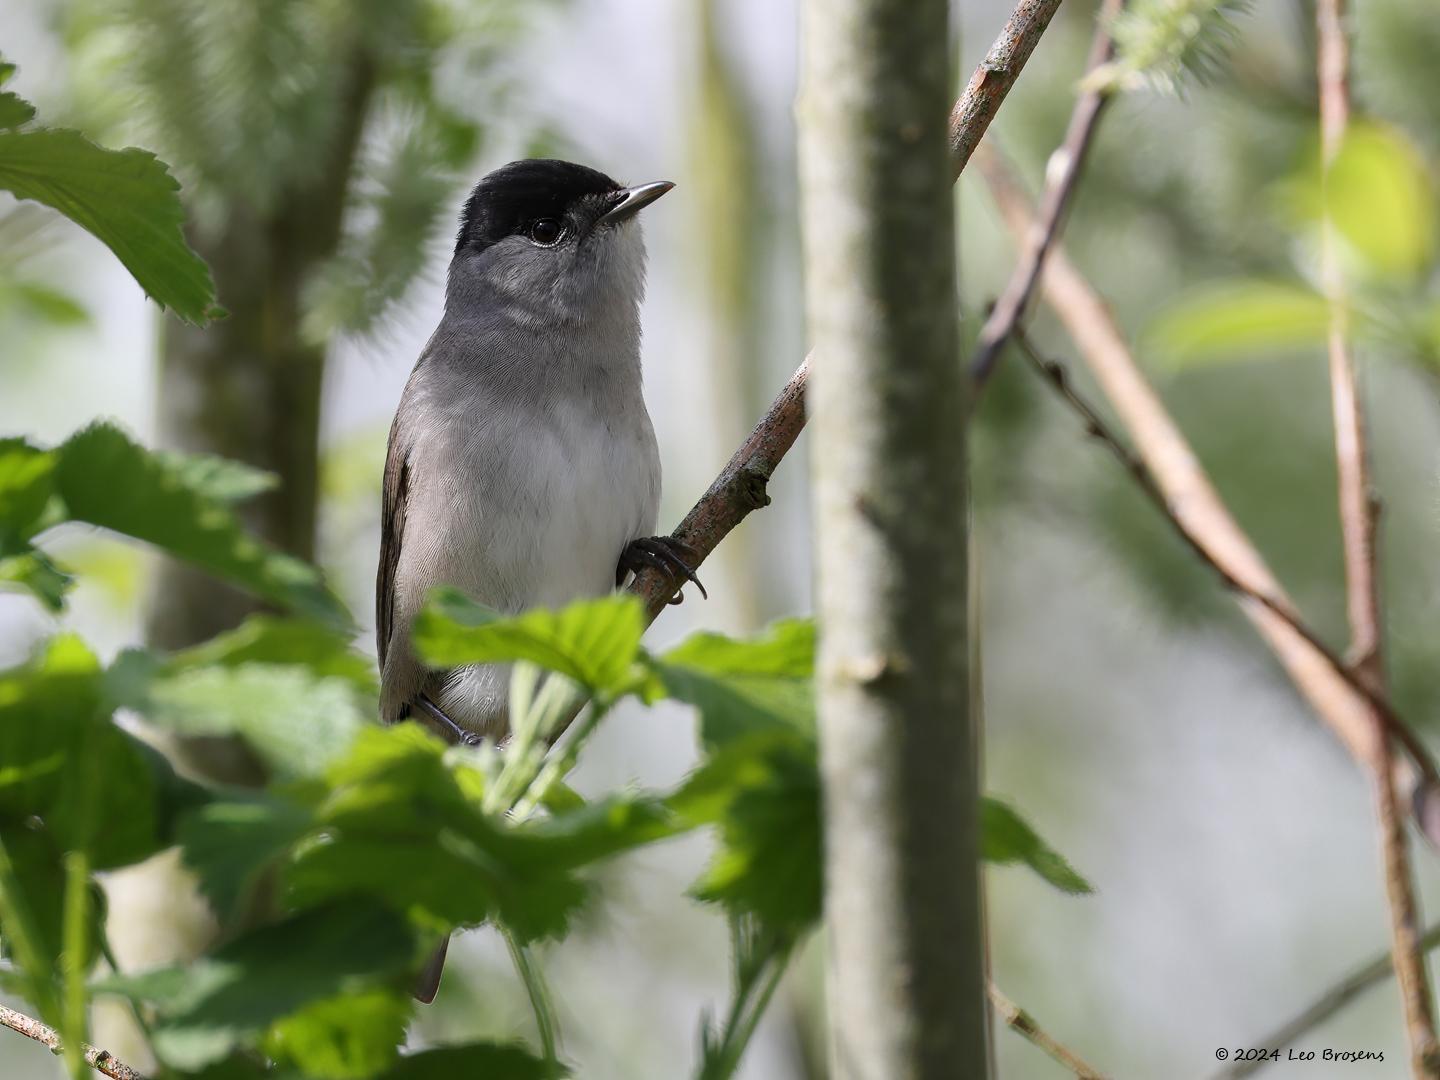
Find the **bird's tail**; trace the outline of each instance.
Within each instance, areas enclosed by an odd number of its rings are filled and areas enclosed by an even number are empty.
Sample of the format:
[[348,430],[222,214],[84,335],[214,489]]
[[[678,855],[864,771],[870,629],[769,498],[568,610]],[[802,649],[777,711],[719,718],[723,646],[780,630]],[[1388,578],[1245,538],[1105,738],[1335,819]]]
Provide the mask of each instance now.
[[437,994],[442,975],[449,942],[448,934],[425,966],[416,982],[413,992],[415,999],[424,1004],[430,1004]]

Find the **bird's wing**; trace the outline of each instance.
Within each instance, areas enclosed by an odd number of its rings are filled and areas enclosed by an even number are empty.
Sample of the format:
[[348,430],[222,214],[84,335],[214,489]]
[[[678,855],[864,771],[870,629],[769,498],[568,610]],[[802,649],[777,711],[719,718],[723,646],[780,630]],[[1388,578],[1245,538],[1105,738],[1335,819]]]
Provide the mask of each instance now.
[[380,552],[376,588],[376,626],[379,663],[383,671],[393,623],[395,574],[400,555],[406,518],[408,478],[408,440],[401,439],[398,415],[390,430],[383,481]]

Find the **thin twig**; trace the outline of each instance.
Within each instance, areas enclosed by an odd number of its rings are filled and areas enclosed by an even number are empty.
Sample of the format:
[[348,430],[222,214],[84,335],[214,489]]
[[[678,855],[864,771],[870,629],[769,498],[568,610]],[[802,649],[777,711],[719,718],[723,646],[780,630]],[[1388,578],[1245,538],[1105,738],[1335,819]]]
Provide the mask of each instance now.
[[1135,480],[1140,488],[1180,538],[1200,560],[1216,573],[1224,586],[1243,598],[1259,604],[1284,622],[1322,656],[1332,669],[1366,697],[1383,722],[1404,738],[1413,739],[1423,767],[1434,768],[1427,750],[1397,715],[1386,700],[1367,686],[1351,665],[1300,618],[1285,598],[1272,596],[1241,580],[1207,548],[1175,512],[1162,487],[1144,461],[1127,447],[1108,425],[1095,407],[1076,390],[1063,365],[1040,356],[1023,328],[1017,326],[1013,333],[1014,340],[1042,376],[1084,421],[1087,433],[1103,442]]
[[[1168,509],[1226,572],[1246,587],[1238,594],[1242,610],[1265,640],[1300,693],[1358,762],[1368,766],[1374,730],[1371,708],[1382,708],[1413,759],[1395,760],[1396,786],[1410,794],[1415,820],[1432,844],[1440,846],[1440,779],[1424,745],[1379,696],[1370,692],[1346,665],[1293,615],[1294,606],[1258,551],[1233,518],[1179,428],[1141,370],[1110,311],[1056,244],[1048,257],[1042,281],[1044,293],[1133,439],[1137,450],[1163,491]],[[998,153],[992,150],[977,155],[977,163],[1013,236],[1023,238],[1031,230],[1032,212],[1027,196]]]
[[1076,1054],[1045,1031],[1031,1015],[1010,999],[992,982],[988,988],[989,997],[998,1015],[1007,1026],[1074,1074],[1080,1080],[1106,1080],[1105,1074],[1093,1069]]
[[[1246,1041],[1243,1045],[1279,1049],[1293,1045],[1304,1035],[1328,1020],[1365,992],[1393,975],[1394,969],[1391,952],[1387,949],[1325,991],[1311,1004],[1293,1018],[1259,1039]],[[1267,1058],[1233,1062],[1212,1076],[1210,1080],[1242,1080],[1263,1068],[1272,1060]],[[1440,922],[1429,928],[1420,940],[1422,949],[1428,952],[1440,945]]]
[[[1047,178],[1035,222],[1019,247],[1017,264],[982,328],[970,366],[976,399],[1001,358],[1006,341],[1025,315],[1043,270],[1046,254],[1056,241],[1061,230],[1099,120],[1112,95],[1109,83],[1092,80],[1094,85],[1078,94],[1063,141],[1050,157],[1046,170]],[[1104,0],[1097,22],[1086,70],[1091,74],[1110,62],[1115,52],[1109,25],[1124,7],[1124,0]]]
[[[1377,506],[1372,493],[1364,411],[1349,342],[1346,288],[1329,208],[1323,223],[1321,270],[1329,312],[1328,345],[1348,611],[1354,669],[1368,688],[1383,694],[1385,684],[1376,547]],[[1414,1074],[1418,1077],[1440,1077],[1440,1045],[1437,1041],[1429,980],[1419,939],[1418,908],[1405,830],[1394,782],[1391,739],[1383,717],[1375,710],[1371,764],[1375,779],[1377,810],[1391,928],[1393,961],[1399,983]],[[1319,0],[1317,7],[1317,54],[1324,184],[1345,137],[1350,108],[1348,44],[1344,26],[1345,0]]]
[[1000,35],[973,74],[964,92],[952,110],[949,123],[953,176],[958,178],[1060,5],[1060,0],[1020,0]]
[[[51,1052],[58,1055],[63,1053],[63,1045],[58,1032],[40,1021],[0,1004],[0,1024],[32,1039],[47,1047]],[[108,1052],[86,1044],[84,1048],[84,1060],[90,1067],[115,1080],[144,1080],[142,1075],[119,1061]]]
[[[805,426],[804,397],[811,360],[808,356],[783,388],[762,419],[672,535],[689,549],[693,566],[698,566],[749,513],[770,503],[766,488],[774,471]],[[949,136],[955,177],[960,174],[1058,8],[1062,0],[1021,0],[951,113]],[[677,576],[649,567],[638,574],[629,589],[645,601],[649,619],[654,620],[682,583]]]

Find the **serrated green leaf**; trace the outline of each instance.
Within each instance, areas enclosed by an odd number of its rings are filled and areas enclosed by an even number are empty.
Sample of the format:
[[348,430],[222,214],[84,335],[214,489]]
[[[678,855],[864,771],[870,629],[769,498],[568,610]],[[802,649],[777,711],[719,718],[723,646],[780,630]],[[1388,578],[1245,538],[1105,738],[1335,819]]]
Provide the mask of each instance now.
[[274,489],[279,485],[280,479],[276,474],[233,460],[209,454],[182,453],[169,450],[152,451],[155,458],[187,488],[202,496],[222,502],[239,502]]
[[1046,844],[1031,827],[1008,805],[997,799],[986,797],[981,801],[981,850],[984,861],[1000,864],[1020,862],[1028,866],[1053,886],[1067,893],[1080,894],[1093,892],[1092,887],[1065,859]]
[[20,438],[0,439],[0,556],[22,553],[29,549],[27,541],[40,526],[47,506],[54,493],[55,453],[37,448]]
[[74,582],[73,576],[61,570],[40,549],[28,548],[7,557],[0,558],[0,588],[16,587],[29,592],[49,611],[56,613],[64,610],[66,595]]
[[12,92],[0,92],[0,130],[12,130],[21,126],[33,119],[36,111],[31,104]]
[[292,846],[313,824],[313,814],[305,807],[272,794],[234,792],[225,799],[214,801],[185,816],[178,825],[177,836],[185,864],[196,873],[200,888],[222,923],[230,922],[264,872],[284,859]]
[[411,724],[397,728],[365,730],[351,754],[330,771],[331,793],[316,811],[316,827],[323,840],[303,845],[285,871],[286,895],[293,905],[306,906],[354,894],[373,896],[396,911],[416,913],[432,924],[475,925],[496,917],[524,941],[562,934],[572,913],[585,900],[586,888],[563,869],[551,870],[521,859],[502,819],[491,818],[468,800],[444,760],[444,745]]
[[[715,633],[698,633],[650,664],[652,674],[667,695],[700,709],[702,741],[708,746],[717,746],[753,732],[778,728],[814,732],[814,700],[812,684],[815,649],[815,628],[812,620],[783,620],[772,625],[758,638],[738,641]],[[646,695],[653,700],[657,695],[653,680]]]
[[316,677],[345,679],[362,695],[372,697],[379,691],[375,662],[354,649],[349,635],[330,627],[303,620],[256,615],[248,618],[239,626],[198,645],[174,653],[166,664],[171,670],[207,666],[233,667],[250,663],[291,665],[303,668]]
[[437,1048],[406,1056],[383,1075],[383,1080],[450,1080],[462,1076],[482,1077],[486,1080],[560,1080],[570,1074],[560,1066],[548,1064],[517,1043],[472,1043]]
[[[179,187],[164,164],[152,154],[134,147],[115,152],[95,145],[78,132],[66,129],[12,130],[8,130],[0,130],[0,187],[23,199],[31,199],[55,209],[96,236],[111,249],[152,299],[198,326],[210,319],[215,298],[209,269],[183,237],[184,210],[178,195]],[[4,110],[12,119],[20,113],[13,102]]]
[[[102,703],[100,669],[94,656],[78,639],[67,635],[51,639],[33,662],[0,675],[0,759],[9,771],[10,782],[0,786],[0,822],[40,822],[59,852],[78,847],[83,835],[94,868],[105,869],[143,859],[165,845],[168,807],[161,797],[169,767],[131,736],[114,725]],[[75,765],[88,745],[106,765],[106,778],[98,792],[99,803],[92,828],[77,820],[84,781]]]
[[437,589],[414,624],[413,637],[420,656],[435,667],[448,667],[466,664],[526,660],[568,676],[594,693],[622,690],[630,680],[644,629],[643,610],[636,596],[618,595],[578,601],[559,611],[538,609],[516,616],[506,616],[473,601],[454,588]]
[[584,805],[538,822],[519,824],[488,814],[462,788],[457,766],[446,757],[444,744],[414,725],[364,731],[350,754],[327,773],[331,790],[315,811],[315,827],[284,871],[287,901],[302,907],[349,895],[366,895],[436,926],[474,925],[491,919],[501,922],[522,942],[560,935],[589,892],[574,871],[614,853],[669,836],[683,827],[660,803],[640,797],[623,797]]
[[335,627],[349,627],[350,619],[339,600],[326,588],[318,571],[308,564],[279,552],[246,533],[229,507],[198,486],[193,470],[175,465],[175,457],[148,452],[111,424],[97,423],[72,436],[56,452],[55,485],[71,520],[84,521],[151,544],[267,600]]
[[722,903],[733,915],[753,915],[777,932],[796,935],[820,920],[823,876],[821,845],[820,786],[814,742],[791,731],[759,731],[730,740],[673,795],[669,803],[681,818],[692,824],[713,823],[719,827],[719,846],[715,857],[690,892],[699,900]]
[[1325,298],[1302,286],[1270,281],[1234,281],[1194,290],[1161,313],[1148,329],[1148,340],[1154,350],[1176,364],[1189,365],[1225,360],[1257,358],[1281,352],[1311,351],[1318,355],[1326,339],[1329,314]]
[[238,937],[211,954],[181,966],[128,976],[113,976],[99,981],[94,989],[154,1004],[159,1015],[154,1027],[155,1048],[161,1057],[178,1068],[196,1069],[222,1059],[242,1043],[312,1003],[334,997],[337,993],[384,985],[413,968],[418,946],[403,918],[366,903],[354,902],[306,911]]
[[371,720],[349,681],[331,677],[317,678],[302,667],[276,664],[244,663],[236,665],[183,668],[158,676],[145,685],[131,688],[125,704],[139,711],[157,726],[188,736],[239,735],[278,778],[315,776],[346,753],[357,735]]
[[292,1065],[301,1069],[306,1076],[332,1080],[364,1080],[380,1075],[397,1060],[415,1004],[408,992],[372,988],[313,1003],[272,1026],[262,1042],[265,1053],[281,1066]]

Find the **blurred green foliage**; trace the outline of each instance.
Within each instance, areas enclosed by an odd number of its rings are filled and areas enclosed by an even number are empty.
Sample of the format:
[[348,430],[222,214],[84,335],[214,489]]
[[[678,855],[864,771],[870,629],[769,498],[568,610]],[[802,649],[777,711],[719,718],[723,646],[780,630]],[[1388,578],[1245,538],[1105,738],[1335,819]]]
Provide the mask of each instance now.
[[[736,940],[736,1001],[720,1030],[703,1021],[701,1076],[731,1076],[791,952],[821,918],[821,815],[813,695],[815,628],[808,620],[785,620],[750,641],[703,633],[656,657],[642,649],[643,613],[636,598],[619,595],[506,618],[450,590],[437,593],[416,625],[416,646],[433,664],[516,663],[509,748],[449,748],[417,725],[374,726],[374,669],[351,650],[342,614],[314,571],[290,560],[276,574],[272,555],[238,528],[232,504],[267,487],[264,474],[208,459],[145,451],[112,426],[93,425],[51,451],[12,438],[0,458],[0,532],[14,550],[39,556],[49,531],[78,519],[141,540],[294,609],[292,616],[259,615],[208,642],[169,654],[130,648],[105,665],[77,638],[59,635],[42,644],[33,661],[0,675],[0,936],[18,966],[6,983],[77,1044],[83,1037],[87,994],[123,995],[148,1017],[150,1047],[171,1075],[251,1075],[264,1057],[294,1075],[329,1078],[426,1075],[458,1060],[495,1063],[485,1076],[559,1076],[560,1063],[516,1045],[472,1045],[402,1057],[413,976],[441,935],[490,922],[506,935],[538,1003],[545,998],[525,945],[564,937],[590,892],[586,874],[600,860],[701,827],[715,828],[719,846],[691,894],[726,911]],[[84,986],[106,934],[103,908],[92,901],[91,872],[129,865],[176,845],[224,930],[218,942],[193,962],[137,973],[111,972]],[[702,764],[674,792],[618,792],[586,802],[562,783],[599,721],[623,698],[687,703],[698,711]],[[114,720],[121,708],[143,719],[150,730],[238,737],[265,766],[269,785],[253,792],[184,781],[159,753]],[[986,802],[984,852],[994,862],[1024,862],[1067,892],[1089,888],[1007,806]],[[591,705],[567,732],[564,727],[586,696]]]
[[[36,110],[12,91],[0,91],[0,187],[20,199],[33,200],[55,209],[96,236],[111,249],[151,297],[189,322],[202,323],[216,314],[213,285],[207,265],[188,246],[181,232],[185,214],[178,197],[179,187],[164,164],[151,153],[134,148],[114,152],[96,145],[76,130],[31,126]],[[83,311],[62,293],[37,282],[18,281],[1,291],[7,304],[19,304],[54,322],[73,322],[83,318]],[[16,66],[0,60],[0,87],[12,76]]]

